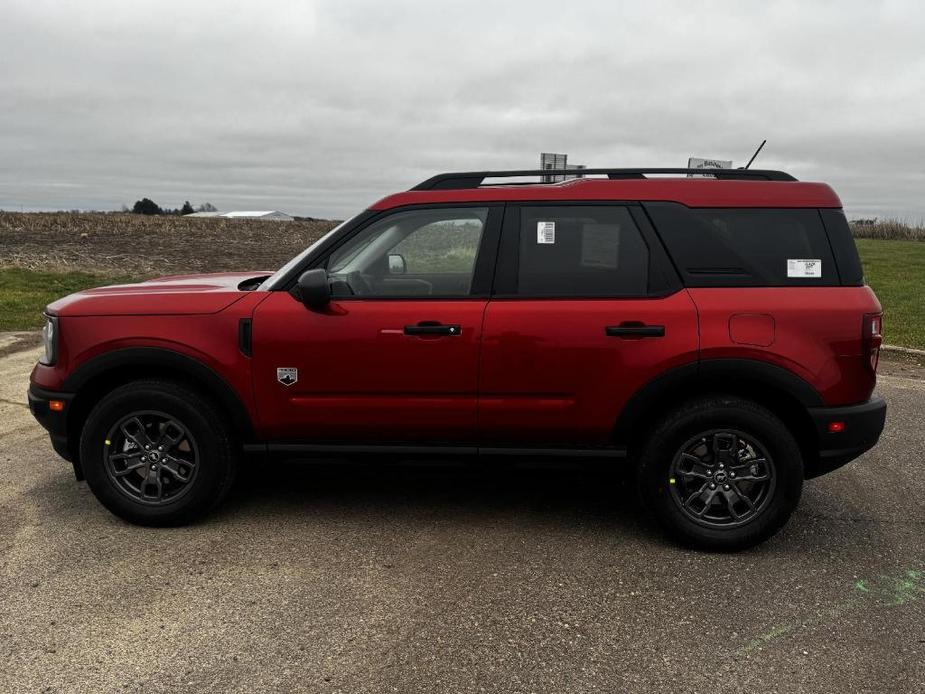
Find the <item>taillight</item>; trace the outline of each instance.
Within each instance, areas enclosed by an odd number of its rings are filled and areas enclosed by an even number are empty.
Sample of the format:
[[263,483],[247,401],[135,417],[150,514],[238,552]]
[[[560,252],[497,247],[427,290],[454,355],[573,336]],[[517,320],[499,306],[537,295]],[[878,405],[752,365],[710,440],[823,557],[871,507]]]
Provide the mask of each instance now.
[[882,313],[865,314],[862,325],[862,337],[863,353],[868,361],[870,367],[873,372],[876,372],[879,360],[880,349],[882,344]]

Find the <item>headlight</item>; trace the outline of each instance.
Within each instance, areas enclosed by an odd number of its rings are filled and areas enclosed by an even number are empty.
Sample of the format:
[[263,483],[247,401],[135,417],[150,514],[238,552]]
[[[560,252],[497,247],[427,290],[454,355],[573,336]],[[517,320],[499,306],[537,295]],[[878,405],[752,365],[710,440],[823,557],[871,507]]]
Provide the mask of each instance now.
[[42,334],[44,347],[44,354],[40,361],[43,365],[54,365],[57,357],[58,337],[58,317],[45,314],[45,323],[42,330]]

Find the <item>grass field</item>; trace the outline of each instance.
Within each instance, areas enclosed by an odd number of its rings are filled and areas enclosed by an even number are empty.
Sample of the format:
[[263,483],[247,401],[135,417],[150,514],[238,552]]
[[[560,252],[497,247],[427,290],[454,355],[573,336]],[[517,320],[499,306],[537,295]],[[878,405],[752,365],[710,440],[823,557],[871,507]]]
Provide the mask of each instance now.
[[866,282],[874,289],[884,309],[884,340],[888,344],[925,349],[925,243],[918,241],[886,241],[861,238],[856,241],[863,263]]
[[81,272],[43,272],[17,268],[2,268],[0,272],[0,330],[5,331],[34,329],[42,326],[42,311],[47,304],[65,295],[91,287],[128,281],[132,281],[129,277],[107,276]]

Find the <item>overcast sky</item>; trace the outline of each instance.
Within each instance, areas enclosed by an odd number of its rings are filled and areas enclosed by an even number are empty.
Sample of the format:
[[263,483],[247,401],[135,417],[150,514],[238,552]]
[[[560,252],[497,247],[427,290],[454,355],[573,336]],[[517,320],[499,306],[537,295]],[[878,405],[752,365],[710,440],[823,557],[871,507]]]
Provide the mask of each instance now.
[[0,27],[0,209],[116,209],[146,195],[165,207],[210,201],[221,209],[277,209],[296,214],[341,218],[439,171],[536,166],[539,151],[568,152],[569,161],[594,166],[682,166],[690,155],[731,159],[741,166],[763,137],[769,142],[754,166],[786,169],[802,179],[830,182],[851,214],[925,219],[925,2],[652,2],[581,1],[531,2],[348,2],[192,0],[3,0]]

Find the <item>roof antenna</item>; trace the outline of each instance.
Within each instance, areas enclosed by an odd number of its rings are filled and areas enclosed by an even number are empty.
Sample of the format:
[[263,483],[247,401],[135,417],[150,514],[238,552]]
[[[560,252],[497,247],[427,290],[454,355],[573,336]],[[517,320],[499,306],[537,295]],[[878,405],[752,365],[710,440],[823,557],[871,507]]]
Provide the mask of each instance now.
[[766,143],[767,139],[763,140],[754,153],[751,158],[745,166],[744,169],[749,169],[751,165],[760,152]]

